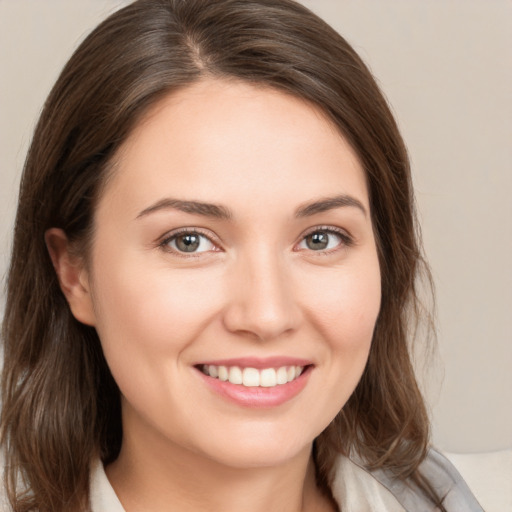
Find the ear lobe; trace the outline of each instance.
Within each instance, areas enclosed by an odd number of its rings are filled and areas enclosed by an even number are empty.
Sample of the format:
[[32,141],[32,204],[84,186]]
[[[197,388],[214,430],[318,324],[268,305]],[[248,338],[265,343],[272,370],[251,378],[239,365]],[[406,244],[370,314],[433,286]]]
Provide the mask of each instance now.
[[95,318],[88,276],[81,259],[72,254],[69,242],[65,233],[62,229],[56,228],[51,228],[45,232],[45,242],[59,281],[60,287],[67,300],[73,315],[76,319],[82,323],[93,326],[95,325]]

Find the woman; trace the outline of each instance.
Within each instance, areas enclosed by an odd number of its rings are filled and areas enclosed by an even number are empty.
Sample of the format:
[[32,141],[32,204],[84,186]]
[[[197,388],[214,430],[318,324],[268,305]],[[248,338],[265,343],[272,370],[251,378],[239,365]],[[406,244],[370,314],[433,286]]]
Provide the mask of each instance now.
[[88,510],[99,511],[220,510],[481,510],[457,472],[429,445],[428,420],[408,354],[408,331],[418,309],[414,283],[424,268],[416,234],[409,166],[405,148],[389,109],[367,68],[342,37],[302,6],[288,0],[140,0],[113,14],[86,39],[66,66],[47,101],[28,155],[21,186],[3,332],[4,351],[2,435],[7,496],[12,510]]

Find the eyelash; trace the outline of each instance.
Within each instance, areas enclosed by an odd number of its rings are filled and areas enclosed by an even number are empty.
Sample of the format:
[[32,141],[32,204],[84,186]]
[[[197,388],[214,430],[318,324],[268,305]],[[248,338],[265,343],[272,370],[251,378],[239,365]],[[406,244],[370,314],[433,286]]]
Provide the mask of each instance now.
[[158,244],[160,248],[166,252],[171,253],[179,257],[188,258],[196,258],[203,254],[202,252],[198,253],[187,253],[176,250],[169,247],[169,244],[180,236],[183,235],[191,235],[195,234],[200,235],[205,238],[209,240],[213,245],[219,245],[213,241],[211,235],[204,232],[198,228],[182,228],[172,232],[167,236]]
[[[203,252],[196,253],[192,252],[188,254],[184,252],[170,248],[169,244],[181,235],[191,235],[196,234],[206,238],[208,240],[214,245],[217,245],[210,235],[197,228],[182,228],[172,232],[161,241],[158,245],[162,250],[184,258],[198,258]],[[310,249],[310,252],[320,255],[333,253],[345,247],[351,247],[354,243],[353,238],[342,229],[331,226],[317,226],[306,232],[302,237],[300,243],[302,243],[307,237],[319,232],[324,233],[333,234],[339,237],[341,241],[339,245],[333,249],[321,250],[315,251]],[[203,251],[207,252],[211,251]]]
[[341,241],[340,244],[333,249],[321,250],[315,251],[311,250],[310,252],[321,255],[334,253],[342,249],[347,247],[351,247],[354,243],[353,238],[344,230],[331,226],[318,226],[309,230],[302,236],[301,243],[309,236],[316,233],[327,233],[331,235],[333,234],[339,237]]

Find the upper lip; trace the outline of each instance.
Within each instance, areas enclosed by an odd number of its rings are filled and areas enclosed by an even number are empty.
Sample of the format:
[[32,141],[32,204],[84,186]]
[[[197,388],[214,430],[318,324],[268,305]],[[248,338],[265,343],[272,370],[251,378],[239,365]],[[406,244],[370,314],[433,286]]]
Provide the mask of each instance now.
[[224,359],[207,360],[199,362],[196,366],[205,365],[222,366],[231,367],[236,366],[245,368],[249,367],[257,369],[274,368],[279,368],[285,366],[300,366],[305,367],[313,364],[311,360],[301,358],[285,356],[276,356],[263,358],[247,356],[249,357],[245,357]]

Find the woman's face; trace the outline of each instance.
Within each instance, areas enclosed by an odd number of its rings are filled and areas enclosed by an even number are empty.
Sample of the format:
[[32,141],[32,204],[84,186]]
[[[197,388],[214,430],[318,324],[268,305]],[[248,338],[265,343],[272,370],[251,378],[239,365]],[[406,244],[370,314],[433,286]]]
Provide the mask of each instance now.
[[165,98],[150,111],[123,146],[97,208],[90,274],[86,279],[91,295],[91,317],[99,335],[106,358],[122,394],[124,442],[143,443],[147,450],[185,450],[234,467],[276,465],[305,450],[348,400],[364,370],[380,305],[380,274],[364,172],[353,150],[317,108],[283,93],[237,82],[202,81]]

